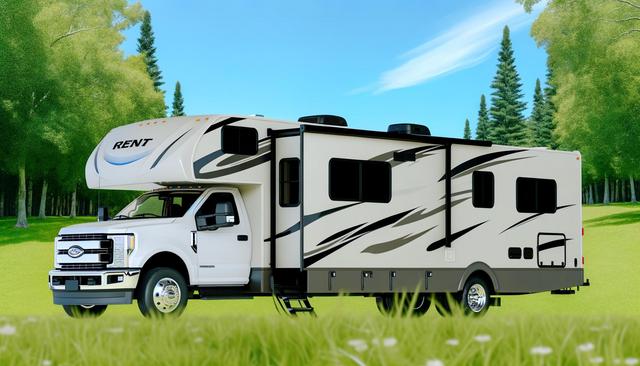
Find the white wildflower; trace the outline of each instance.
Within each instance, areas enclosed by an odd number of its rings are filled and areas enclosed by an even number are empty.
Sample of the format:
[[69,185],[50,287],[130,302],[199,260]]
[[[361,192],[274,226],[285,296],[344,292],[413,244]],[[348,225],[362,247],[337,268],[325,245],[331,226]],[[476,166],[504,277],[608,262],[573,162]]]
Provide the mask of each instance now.
[[201,337],[197,337],[194,339],[194,343],[201,343],[205,340]]
[[444,366],[444,364],[441,360],[437,359],[431,359],[426,361],[426,366]]
[[392,337],[387,338],[383,339],[383,345],[386,347],[394,347],[397,343],[397,339]]
[[595,347],[594,347],[593,343],[589,342],[587,343],[581,344],[576,347],[577,351],[582,352],[589,352],[593,350],[594,350]]
[[454,346],[454,347],[459,345],[459,343],[460,343],[458,339],[447,339],[445,343],[450,346]]
[[16,332],[16,327],[6,324],[4,326],[0,328],[0,335],[9,336],[14,335]]
[[491,336],[487,334],[481,334],[474,337],[475,341],[479,342],[480,343],[485,343],[490,341],[491,340]]
[[537,347],[532,347],[530,350],[530,354],[533,355],[537,355],[544,356],[548,355],[552,353],[552,349],[550,347],[542,346],[535,346]]
[[53,364],[51,360],[45,359],[43,361],[42,359],[41,365],[44,366],[51,366]]
[[368,349],[368,346],[365,340],[361,339],[352,339],[347,342],[348,345],[354,348],[357,352],[362,352]]
[[598,357],[593,357],[588,360],[593,364],[600,364],[604,362],[604,361],[603,357],[597,356]]
[[633,358],[629,357],[631,358],[626,358],[624,361],[626,366],[627,365],[636,365],[640,363],[640,360],[637,358]]

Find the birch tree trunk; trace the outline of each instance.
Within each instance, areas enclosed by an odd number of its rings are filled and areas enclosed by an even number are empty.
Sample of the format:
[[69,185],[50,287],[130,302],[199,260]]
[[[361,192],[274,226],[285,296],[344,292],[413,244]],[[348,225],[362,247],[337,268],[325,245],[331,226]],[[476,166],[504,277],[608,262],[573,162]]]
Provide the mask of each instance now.
[[89,200],[89,203],[88,216],[93,216],[93,201],[91,200]]
[[39,209],[39,213],[38,218],[42,219],[46,218],[46,211],[47,191],[48,186],[46,178],[43,181],[41,196]]
[[70,213],[69,217],[71,218],[75,218],[76,217],[77,205],[77,188],[75,185],[73,191],[71,195],[70,209]]
[[605,205],[610,203],[609,186],[609,180],[607,175],[605,175],[604,186],[604,191],[603,204],[605,204]]
[[593,184],[590,184],[589,186],[588,199],[587,203],[591,205],[594,204],[593,189]]
[[626,188],[626,184],[625,180],[622,179],[620,180],[621,184],[621,200],[622,202],[626,202],[627,200]]
[[630,201],[634,203],[637,202],[636,197],[635,183],[632,175],[629,176],[630,188],[630,192],[631,198],[630,196]]
[[613,192],[612,202],[618,202],[619,200],[619,181],[616,179],[614,182],[614,187]]
[[26,186],[25,167],[25,163],[20,163],[18,170],[18,196],[17,219],[15,227],[20,228],[24,228],[28,227],[26,212]]

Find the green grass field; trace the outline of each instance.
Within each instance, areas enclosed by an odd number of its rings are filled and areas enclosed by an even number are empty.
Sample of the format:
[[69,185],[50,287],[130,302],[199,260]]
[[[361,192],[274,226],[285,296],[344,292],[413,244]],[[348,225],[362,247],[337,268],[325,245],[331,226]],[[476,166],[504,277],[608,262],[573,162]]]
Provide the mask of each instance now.
[[[379,315],[373,299],[353,297],[311,299],[318,313],[318,318],[290,319],[277,313],[270,298],[245,300],[191,301],[181,319],[169,321],[148,321],[141,317],[135,305],[110,307],[102,318],[94,320],[68,320],[60,307],[54,306],[47,285],[47,273],[53,264],[52,240],[60,226],[93,220],[89,218],[32,220],[28,230],[13,229],[14,218],[0,218],[0,295],[0,365],[25,364],[77,365],[90,364],[292,364],[424,364],[431,358],[447,364],[588,364],[600,361],[611,364],[633,364],[640,357],[640,279],[636,263],[640,248],[640,204],[584,207],[586,274],[593,284],[572,296],[542,294],[505,297],[501,308],[493,308],[483,319],[441,318],[433,311],[419,319],[386,318]],[[473,338],[479,335],[490,335],[490,341],[480,342]],[[453,347],[445,342],[456,338],[459,344]]]

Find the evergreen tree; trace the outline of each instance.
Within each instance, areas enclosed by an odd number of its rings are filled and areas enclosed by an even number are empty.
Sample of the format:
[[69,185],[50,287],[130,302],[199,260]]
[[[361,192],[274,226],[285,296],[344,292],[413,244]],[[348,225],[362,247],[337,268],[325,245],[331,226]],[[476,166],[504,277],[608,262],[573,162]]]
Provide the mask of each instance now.
[[181,91],[181,86],[179,82],[180,81],[177,81],[175,87],[174,96],[172,106],[172,116],[184,116],[186,115],[184,111],[184,100]]
[[154,43],[155,43],[155,39],[151,24],[151,18],[150,14],[147,10],[144,14],[143,21],[140,29],[141,33],[138,42],[137,51],[143,55],[146,66],[147,72],[153,81],[154,88],[158,91],[160,86],[164,84],[162,80],[162,76],[157,63],[157,59],[155,55],[156,49]]
[[464,132],[463,138],[468,140],[471,139],[471,131],[469,122],[468,117],[465,121]]
[[547,123],[548,119],[547,114],[547,107],[540,83],[539,79],[537,79],[533,99],[533,108],[529,124],[531,131],[531,145],[539,147],[550,147],[551,141],[552,128]]
[[557,149],[559,146],[555,138],[554,132],[556,125],[554,117],[557,110],[552,99],[557,94],[556,88],[554,84],[553,77],[553,70],[550,65],[548,67],[546,77],[546,85],[544,89],[545,110],[544,111],[544,124],[545,128],[550,130],[550,134],[549,141],[547,146],[553,149]]
[[522,86],[519,75],[516,69],[514,56],[510,37],[509,28],[505,26],[503,32],[503,37],[499,54],[498,69],[491,86],[494,91],[492,93],[492,105],[490,111],[492,122],[490,138],[495,144],[521,145],[520,146],[527,144],[527,132],[526,125],[524,121],[523,112],[526,108],[526,103],[521,100],[523,96],[521,89]]
[[488,112],[486,105],[485,95],[482,93],[480,101],[480,107],[478,115],[478,121],[476,129],[476,139],[481,140],[490,140],[490,122]]

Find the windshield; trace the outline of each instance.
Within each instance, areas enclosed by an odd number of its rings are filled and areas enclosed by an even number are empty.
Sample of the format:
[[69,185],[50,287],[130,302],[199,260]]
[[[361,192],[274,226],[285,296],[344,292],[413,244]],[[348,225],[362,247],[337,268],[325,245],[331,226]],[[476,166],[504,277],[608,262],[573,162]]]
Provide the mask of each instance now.
[[144,194],[131,203],[115,216],[114,219],[124,219],[159,218],[182,217],[200,195],[202,191],[163,191],[161,192],[152,192]]

